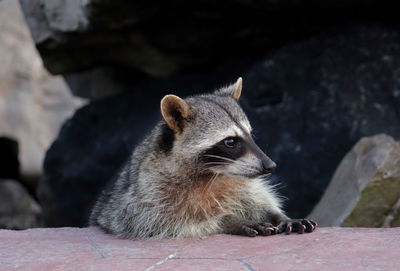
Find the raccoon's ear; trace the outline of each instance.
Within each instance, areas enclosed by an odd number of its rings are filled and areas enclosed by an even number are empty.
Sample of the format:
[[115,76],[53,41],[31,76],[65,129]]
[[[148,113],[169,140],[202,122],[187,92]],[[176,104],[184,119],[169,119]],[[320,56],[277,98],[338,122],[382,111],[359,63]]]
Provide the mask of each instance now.
[[231,96],[236,100],[240,100],[239,99],[241,95],[242,87],[242,81],[243,81],[241,77],[239,77],[236,82],[234,86],[234,89],[232,93],[231,92]]
[[215,94],[219,95],[230,96],[236,100],[238,101],[241,95],[242,87],[242,81],[243,81],[241,77],[239,77],[235,83],[229,86],[216,91]]
[[173,130],[179,133],[182,132],[187,122],[190,115],[190,109],[188,104],[184,100],[177,96],[173,95],[165,95],[161,101],[161,113],[168,126]]

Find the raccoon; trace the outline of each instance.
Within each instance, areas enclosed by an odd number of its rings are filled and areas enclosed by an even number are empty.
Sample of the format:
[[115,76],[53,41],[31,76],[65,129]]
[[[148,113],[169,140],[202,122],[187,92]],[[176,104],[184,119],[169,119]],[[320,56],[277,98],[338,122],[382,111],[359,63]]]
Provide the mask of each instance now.
[[291,219],[281,210],[281,201],[271,185],[264,179],[276,169],[276,164],[257,146],[252,137],[252,129],[246,116],[238,103],[242,89],[242,78],[235,83],[209,94],[196,95],[183,99],[174,95],[166,95],[161,101],[161,111],[162,119],[145,139],[135,149],[125,165],[120,171],[113,182],[100,195],[92,210],[89,225],[98,226],[106,232],[125,238],[167,238],[198,237],[220,233],[242,235],[253,237],[259,235],[265,236],[285,232],[312,232],[316,227],[316,222],[306,219]]

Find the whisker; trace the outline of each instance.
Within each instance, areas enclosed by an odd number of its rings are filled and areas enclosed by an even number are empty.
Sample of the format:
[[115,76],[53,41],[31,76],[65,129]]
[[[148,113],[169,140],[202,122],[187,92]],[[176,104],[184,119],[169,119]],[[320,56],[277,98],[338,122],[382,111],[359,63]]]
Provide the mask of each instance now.
[[204,171],[214,167],[226,165],[233,164],[241,171],[247,172],[248,174],[255,175],[259,175],[261,176],[259,177],[264,177],[264,175],[260,175],[260,170],[259,168],[239,159],[238,160],[234,160],[226,157],[216,155],[206,154],[205,153],[204,157],[210,157],[220,159],[224,161],[219,161],[204,163],[204,166],[209,166],[201,171]]
[[208,157],[216,158],[232,162],[235,162],[235,160],[229,158],[216,155],[210,155],[204,154],[206,155],[202,155]]
[[221,162],[207,162],[209,163],[204,163],[204,165],[228,165],[231,163]]

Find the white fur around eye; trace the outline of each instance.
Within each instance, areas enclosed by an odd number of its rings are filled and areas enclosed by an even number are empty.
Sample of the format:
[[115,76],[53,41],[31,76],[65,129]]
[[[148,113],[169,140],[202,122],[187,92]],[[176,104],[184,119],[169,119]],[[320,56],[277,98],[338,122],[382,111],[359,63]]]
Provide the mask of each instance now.
[[248,134],[251,134],[252,129],[249,123],[250,122],[245,121],[241,121],[240,124],[246,131]]
[[217,133],[207,134],[200,140],[197,142],[196,147],[198,149],[204,149],[210,147],[228,137],[243,137],[244,133],[242,129],[235,125],[233,125],[227,129],[223,129]]

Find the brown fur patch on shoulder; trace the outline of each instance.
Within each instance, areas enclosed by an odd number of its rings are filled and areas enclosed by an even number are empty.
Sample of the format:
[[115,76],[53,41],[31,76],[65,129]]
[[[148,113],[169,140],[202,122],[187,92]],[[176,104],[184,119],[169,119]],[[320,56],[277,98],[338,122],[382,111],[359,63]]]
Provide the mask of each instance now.
[[205,221],[213,217],[222,216],[225,214],[231,214],[237,212],[241,207],[244,188],[248,180],[240,179],[219,175],[215,177],[211,176],[196,180],[195,183],[182,182],[170,183],[164,187],[160,200],[161,205],[165,206],[164,211],[170,215],[179,217],[186,221],[191,221],[196,223]]
[[245,180],[219,175],[213,178],[210,178],[199,181],[194,189],[188,196],[187,200],[190,207],[187,211],[191,212],[194,218],[201,221],[210,217],[219,216],[225,213],[232,213],[240,203],[241,199],[240,194],[241,189]]

